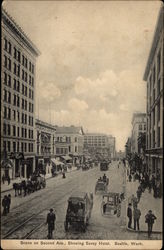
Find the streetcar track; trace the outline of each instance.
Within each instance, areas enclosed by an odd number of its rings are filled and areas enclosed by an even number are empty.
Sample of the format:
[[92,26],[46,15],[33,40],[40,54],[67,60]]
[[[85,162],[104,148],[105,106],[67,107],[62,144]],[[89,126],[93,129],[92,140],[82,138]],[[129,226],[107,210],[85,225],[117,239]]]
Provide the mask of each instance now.
[[[8,231],[8,232],[4,237],[3,235],[3,239],[6,239],[14,233],[20,229],[26,224],[34,218],[39,215],[43,213],[43,212],[47,212],[47,211],[49,208],[50,207],[46,208],[48,207],[45,208],[37,213],[35,214],[34,214],[27,219],[22,223],[15,228],[12,229]],[[26,237],[28,237],[32,235],[32,233],[33,233],[44,224],[46,224],[44,223],[46,222],[42,223],[33,228],[33,229],[20,239],[26,239]],[[69,193],[73,191],[74,188],[73,188],[66,193],[65,194],[62,198],[66,197]],[[58,203],[58,201],[55,202],[55,204],[57,204],[61,203],[61,199]],[[54,204],[54,202],[50,205],[53,206]],[[45,216],[44,219],[45,221]]]
[[[22,228],[24,228],[25,224],[28,225],[28,223],[33,221],[33,219],[39,215],[43,214],[43,212],[47,212],[47,208],[49,211],[49,207],[48,208],[46,207],[38,212],[38,213],[30,215],[30,217],[28,218],[17,226],[18,227],[12,228],[1,238],[5,239],[9,238],[8,239],[12,238],[10,236],[17,232]],[[46,216],[42,217],[44,220],[44,222],[38,224],[34,227],[28,232],[23,236],[20,238],[23,239],[30,238],[36,231],[44,225],[45,225],[45,217]],[[60,186],[55,187],[55,188],[49,195],[49,196],[53,194],[54,196],[54,190],[55,192],[59,190],[60,190],[61,186],[63,186],[67,183],[67,185],[71,185],[69,184],[72,183],[72,177],[71,180],[69,180],[66,182],[60,183]],[[62,202],[63,198],[67,196],[69,194],[74,190],[74,187],[66,193],[65,194],[60,201],[53,201],[54,202],[50,205],[49,206],[53,206],[55,202],[55,204],[60,204]],[[35,199],[36,197],[35,195],[35,197],[30,200],[30,201]],[[20,207],[21,206],[18,206],[14,208],[16,209]],[[6,225],[8,223],[3,223],[3,225]],[[20,205],[23,206],[24,204],[24,203]],[[29,202],[28,200],[26,203]],[[87,172],[83,173],[86,174],[86,173]],[[38,220],[37,221],[38,223]]]

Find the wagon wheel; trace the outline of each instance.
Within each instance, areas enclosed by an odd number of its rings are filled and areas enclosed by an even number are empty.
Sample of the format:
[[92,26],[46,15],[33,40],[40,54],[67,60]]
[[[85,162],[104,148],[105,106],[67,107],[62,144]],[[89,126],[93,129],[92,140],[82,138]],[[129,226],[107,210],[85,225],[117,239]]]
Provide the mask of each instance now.
[[66,221],[64,221],[64,226],[66,233],[68,230],[68,222]]
[[101,206],[101,213],[103,217],[104,214],[104,203],[102,203]]
[[121,213],[121,209],[122,208],[118,207],[117,212],[117,217],[120,217]]
[[82,231],[85,232],[86,232],[86,226],[87,226],[85,222],[84,222],[82,226]]

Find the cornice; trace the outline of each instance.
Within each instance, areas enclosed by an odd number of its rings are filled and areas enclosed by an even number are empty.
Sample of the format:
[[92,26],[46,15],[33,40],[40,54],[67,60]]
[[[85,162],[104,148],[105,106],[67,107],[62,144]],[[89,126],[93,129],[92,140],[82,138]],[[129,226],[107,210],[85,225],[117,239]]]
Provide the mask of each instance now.
[[5,25],[12,30],[12,31],[29,49],[35,56],[39,56],[41,54],[40,52],[34,44],[28,37],[22,29],[14,20],[7,12],[7,11],[3,9],[5,8],[2,8],[2,20]]
[[[160,39],[159,34],[160,36],[160,31],[162,34],[162,30],[164,33],[164,7],[162,6],[159,12],[158,18],[155,30],[153,39],[149,55],[147,62],[146,67],[144,74],[143,79],[144,80],[146,81],[148,76],[151,64],[153,60],[154,55],[157,47],[157,45]],[[163,37],[162,38],[163,40]]]

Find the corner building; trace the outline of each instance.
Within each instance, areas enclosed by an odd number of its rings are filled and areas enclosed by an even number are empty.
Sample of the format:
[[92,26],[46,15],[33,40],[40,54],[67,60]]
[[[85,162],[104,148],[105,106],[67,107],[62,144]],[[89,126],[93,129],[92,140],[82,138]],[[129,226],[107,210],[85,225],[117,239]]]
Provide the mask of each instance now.
[[149,175],[153,174],[162,181],[162,177],[163,169],[162,170],[163,162],[163,93],[164,71],[164,14],[164,10],[163,6],[160,10],[155,31],[153,40],[145,71],[144,75],[144,79],[147,83],[147,120],[146,143],[146,159]]
[[36,57],[41,53],[26,35],[23,31],[15,22],[11,16],[2,8],[2,51],[1,92],[1,174],[3,174],[7,177],[9,175],[11,179],[19,176],[27,178],[34,171],[35,167],[35,93],[36,85],[35,81],[36,65]]

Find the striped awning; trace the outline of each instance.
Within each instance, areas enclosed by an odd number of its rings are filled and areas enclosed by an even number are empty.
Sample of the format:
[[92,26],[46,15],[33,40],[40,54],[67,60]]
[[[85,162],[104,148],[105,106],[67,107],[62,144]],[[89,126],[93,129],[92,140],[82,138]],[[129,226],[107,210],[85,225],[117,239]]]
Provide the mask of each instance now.
[[63,165],[65,164],[60,161],[54,158],[52,158],[51,161],[53,163],[57,166],[59,165]]

